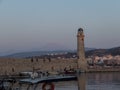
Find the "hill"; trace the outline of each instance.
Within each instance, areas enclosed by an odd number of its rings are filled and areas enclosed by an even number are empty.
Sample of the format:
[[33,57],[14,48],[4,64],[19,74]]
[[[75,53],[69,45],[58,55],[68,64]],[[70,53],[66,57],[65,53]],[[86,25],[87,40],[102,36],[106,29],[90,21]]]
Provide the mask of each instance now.
[[[21,58],[30,57],[39,56],[51,54],[62,53],[62,55],[65,54],[64,56],[67,55],[67,58],[69,56],[70,57],[74,55],[76,55],[76,50],[59,50],[55,51],[38,51],[24,52],[16,53],[4,56],[4,57],[8,57]],[[89,48],[85,48],[86,57],[95,55],[100,56],[102,56],[110,54],[114,56],[116,55],[120,55],[120,47],[113,47],[115,48],[105,49],[99,49]],[[68,54],[65,53],[67,52]]]
[[114,56],[116,55],[120,55],[120,47],[114,47],[116,48],[104,49],[98,49],[87,51],[86,54],[87,57],[90,56],[94,55],[101,56],[110,54]]
[[15,58],[19,58],[32,57],[36,56],[47,55],[53,53],[53,54],[56,53],[63,53],[67,51],[62,51],[58,50],[60,51],[38,51],[24,52],[16,53],[4,56],[2,57],[10,57]]
[[[24,52],[14,53],[9,55],[1,56],[4,57],[8,57],[19,58],[30,57],[39,56],[51,54],[60,53],[64,54],[64,53],[68,52],[72,53],[76,53],[76,50],[55,50],[53,51],[38,51]],[[86,51],[93,50],[95,48],[85,48]]]

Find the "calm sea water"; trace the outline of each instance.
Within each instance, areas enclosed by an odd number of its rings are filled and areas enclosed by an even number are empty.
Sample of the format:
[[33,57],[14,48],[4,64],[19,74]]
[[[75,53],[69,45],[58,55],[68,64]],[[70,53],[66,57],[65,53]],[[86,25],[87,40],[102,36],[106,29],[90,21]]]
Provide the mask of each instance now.
[[[110,73],[105,72],[107,73],[91,73],[81,74],[78,76],[78,80],[76,81],[70,81],[58,82],[54,82],[55,88],[55,90],[120,90],[120,73],[110,72],[112,73],[108,72]],[[22,85],[22,86],[20,90],[27,90],[28,85]],[[35,90],[43,90],[41,89],[42,85],[41,83],[39,84],[38,84],[36,89]],[[30,86],[29,90],[34,90],[34,87],[35,86]],[[14,85],[14,88],[18,87],[19,84],[15,84],[17,85]],[[15,90],[19,90],[20,89],[13,89]],[[79,85],[79,89],[78,87]]]
[[79,81],[75,81],[59,82],[55,83],[56,89],[54,90],[78,90],[78,83],[80,87],[79,89],[82,90],[120,90],[120,73],[114,73],[116,72],[109,73],[105,72],[107,73],[91,73],[83,74],[79,75]]

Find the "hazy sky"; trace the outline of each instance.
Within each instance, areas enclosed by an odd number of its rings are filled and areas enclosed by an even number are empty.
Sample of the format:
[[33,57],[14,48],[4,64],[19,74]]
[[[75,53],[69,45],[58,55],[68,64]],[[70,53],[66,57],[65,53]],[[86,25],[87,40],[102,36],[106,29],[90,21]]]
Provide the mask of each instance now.
[[[47,48],[53,49],[54,47],[58,49],[66,49],[76,49],[76,38],[77,30],[80,26],[84,29],[85,35],[85,46],[87,47],[102,48],[109,48],[113,47],[120,46],[120,0],[0,0],[0,54],[10,52],[10,53],[18,51],[27,51],[34,50],[34,51],[43,49],[44,50],[49,49]],[[47,46],[50,45],[49,47]]]

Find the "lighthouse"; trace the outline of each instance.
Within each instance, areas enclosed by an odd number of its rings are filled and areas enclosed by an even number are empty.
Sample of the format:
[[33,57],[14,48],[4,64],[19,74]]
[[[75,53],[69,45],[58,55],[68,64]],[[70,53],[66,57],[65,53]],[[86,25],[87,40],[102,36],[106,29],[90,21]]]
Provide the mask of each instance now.
[[86,72],[87,70],[87,62],[85,58],[85,50],[84,43],[84,39],[85,35],[84,37],[84,32],[82,28],[79,28],[77,34],[77,58],[78,56],[77,61],[77,67],[80,71],[84,72],[82,71]]

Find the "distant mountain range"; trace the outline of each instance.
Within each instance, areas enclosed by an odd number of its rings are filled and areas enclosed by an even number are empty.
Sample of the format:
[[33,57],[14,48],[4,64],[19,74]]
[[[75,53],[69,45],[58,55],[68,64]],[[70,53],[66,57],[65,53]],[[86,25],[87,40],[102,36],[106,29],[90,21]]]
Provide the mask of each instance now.
[[[27,52],[23,52],[15,53],[3,56],[0,57],[7,57],[20,58],[28,57],[37,56],[45,55],[53,53],[53,54],[57,53],[61,53],[72,52],[76,52],[76,50],[55,50],[51,51],[35,51]],[[85,51],[94,50],[94,48],[85,48]]]
[[[7,57],[22,58],[36,56],[46,55],[51,54],[60,53],[64,53],[68,52],[72,53],[76,53],[76,50],[58,50],[54,51],[38,51],[24,52],[16,53],[4,56],[1,57]],[[120,55],[120,47],[113,47],[115,48],[105,49],[101,49],[89,48],[85,48],[87,58],[89,56],[95,55],[100,56],[101,56],[110,54],[114,56],[116,55]]]

